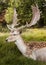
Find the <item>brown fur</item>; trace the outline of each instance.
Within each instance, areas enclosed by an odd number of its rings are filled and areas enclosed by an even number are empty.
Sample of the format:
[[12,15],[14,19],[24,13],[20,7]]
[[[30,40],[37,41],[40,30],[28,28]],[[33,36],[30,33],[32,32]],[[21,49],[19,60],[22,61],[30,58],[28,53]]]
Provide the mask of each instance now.
[[46,47],[46,42],[28,42],[27,44],[26,42],[27,48],[27,52],[26,53],[29,57],[31,53],[32,55],[32,50],[35,50]]
[[31,49],[37,48],[38,49],[45,47],[46,47],[46,42],[28,42],[26,45]]

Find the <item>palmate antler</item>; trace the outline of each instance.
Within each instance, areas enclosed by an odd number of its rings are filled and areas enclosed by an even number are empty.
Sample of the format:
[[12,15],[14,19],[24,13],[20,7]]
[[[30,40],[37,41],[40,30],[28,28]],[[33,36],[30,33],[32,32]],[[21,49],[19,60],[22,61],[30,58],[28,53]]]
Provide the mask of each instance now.
[[32,14],[32,19],[30,23],[28,25],[28,22],[25,26],[21,26],[19,29],[18,27],[19,30],[24,28],[27,27],[32,27],[30,26],[34,25],[39,21],[40,17],[40,11],[37,4],[35,5],[37,6],[32,5],[31,8],[32,8],[32,12],[33,16]]
[[29,25],[30,26],[34,25],[39,21],[40,17],[40,11],[37,4],[35,5],[37,6],[32,6],[32,15],[33,13],[32,19]]
[[[32,15],[33,13],[32,18],[32,19],[30,23],[25,25],[26,26],[22,26],[17,28],[18,30],[22,29],[26,27],[32,27],[30,26],[34,25],[39,21],[40,17],[40,11],[37,4],[35,5],[37,6],[33,5],[31,6],[32,10]],[[18,25],[17,24],[17,20],[18,21],[16,9],[14,9],[13,22],[11,26],[10,26],[13,30],[14,26]],[[8,27],[9,29],[9,26]]]

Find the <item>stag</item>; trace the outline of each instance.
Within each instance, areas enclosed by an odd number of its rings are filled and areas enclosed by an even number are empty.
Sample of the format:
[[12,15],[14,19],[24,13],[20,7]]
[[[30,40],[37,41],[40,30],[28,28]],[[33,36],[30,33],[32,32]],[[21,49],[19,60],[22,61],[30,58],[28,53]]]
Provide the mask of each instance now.
[[[24,27],[29,27],[36,24],[37,22],[40,18],[40,11],[37,4],[35,5],[37,6],[32,5],[31,8],[32,6],[32,12],[33,14],[32,19],[30,23],[31,24],[26,24],[26,25],[19,28],[17,28],[15,27],[17,23],[17,16],[16,9],[14,9],[13,23],[9,26],[9,25],[6,26],[10,29],[11,33],[10,31],[10,35],[6,40],[7,42],[11,42],[14,41],[17,46],[17,47],[22,54],[26,57],[28,58],[32,58],[33,60],[37,60],[46,61],[46,43],[43,43],[43,41],[40,45],[40,42],[36,44],[31,42],[32,44],[29,45],[25,44],[20,34],[20,33],[19,29],[26,28]],[[15,19],[15,17],[16,17],[16,18]]]

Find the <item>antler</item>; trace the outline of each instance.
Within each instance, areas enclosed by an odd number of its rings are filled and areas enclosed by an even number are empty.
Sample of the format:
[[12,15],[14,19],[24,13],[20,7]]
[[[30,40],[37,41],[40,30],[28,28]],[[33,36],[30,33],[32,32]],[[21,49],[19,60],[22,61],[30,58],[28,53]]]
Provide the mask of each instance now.
[[[36,4],[36,6],[33,5],[31,7],[32,8],[32,14],[33,14],[31,22],[29,24],[27,24],[24,26],[19,27],[18,30],[25,28],[25,27],[31,27],[32,25],[35,25],[38,21],[40,19],[40,11],[37,4]],[[16,12],[16,9],[14,9],[13,22],[12,25],[10,25],[11,28],[9,28],[9,26],[7,27],[12,30],[14,28],[14,26],[16,26],[17,25],[17,21],[19,20],[17,19],[17,12]],[[11,28],[13,28],[11,29]]]
[[39,21],[40,17],[40,11],[37,4],[36,5],[36,6],[33,5],[31,6],[32,10],[32,14],[33,14],[31,22],[28,24],[28,22],[25,26],[21,26],[19,29],[18,27],[19,30],[24,28],[27,27],[32,27],[30,26],[34,25]]
[[14,10],[13,21],[12,25],[15,26],[17,25],[17,21],[18,21],[16,9],[15,7]]
[[12,24],[6,26],[11,30],[13,30],[14,26],[18,25],[17,24],[18,19],[17,18],[17,13],[15,7],[14,9],[13,20]]
[[40,17],[40,11],[37,4],[35,5],[37,6],[32,6],[32,15],[33,13],[32,19],[29,25],[30,26],[34,25],[39,21]]

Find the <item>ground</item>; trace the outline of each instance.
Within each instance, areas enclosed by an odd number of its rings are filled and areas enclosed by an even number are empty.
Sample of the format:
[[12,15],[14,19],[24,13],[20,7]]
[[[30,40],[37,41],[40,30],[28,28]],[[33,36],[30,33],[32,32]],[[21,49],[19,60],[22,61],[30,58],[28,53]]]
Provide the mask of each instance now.
[[[5,41],[5,40],[9,34],[7,33],[0,33],[0,65],[46,65],[46,62],[39,61],[35,61],[31,59],[24,57],[20,52],[14,43],[15,42],[9,43]],[[45,41],[46,43],[46,30],[44,29],[30,29],[29,31],[29,28],[26,32],[22,33],[22,36],[23,38],[26,42],[31,41]],[[28,31],[28,32],[27,33],[27,31]]]

